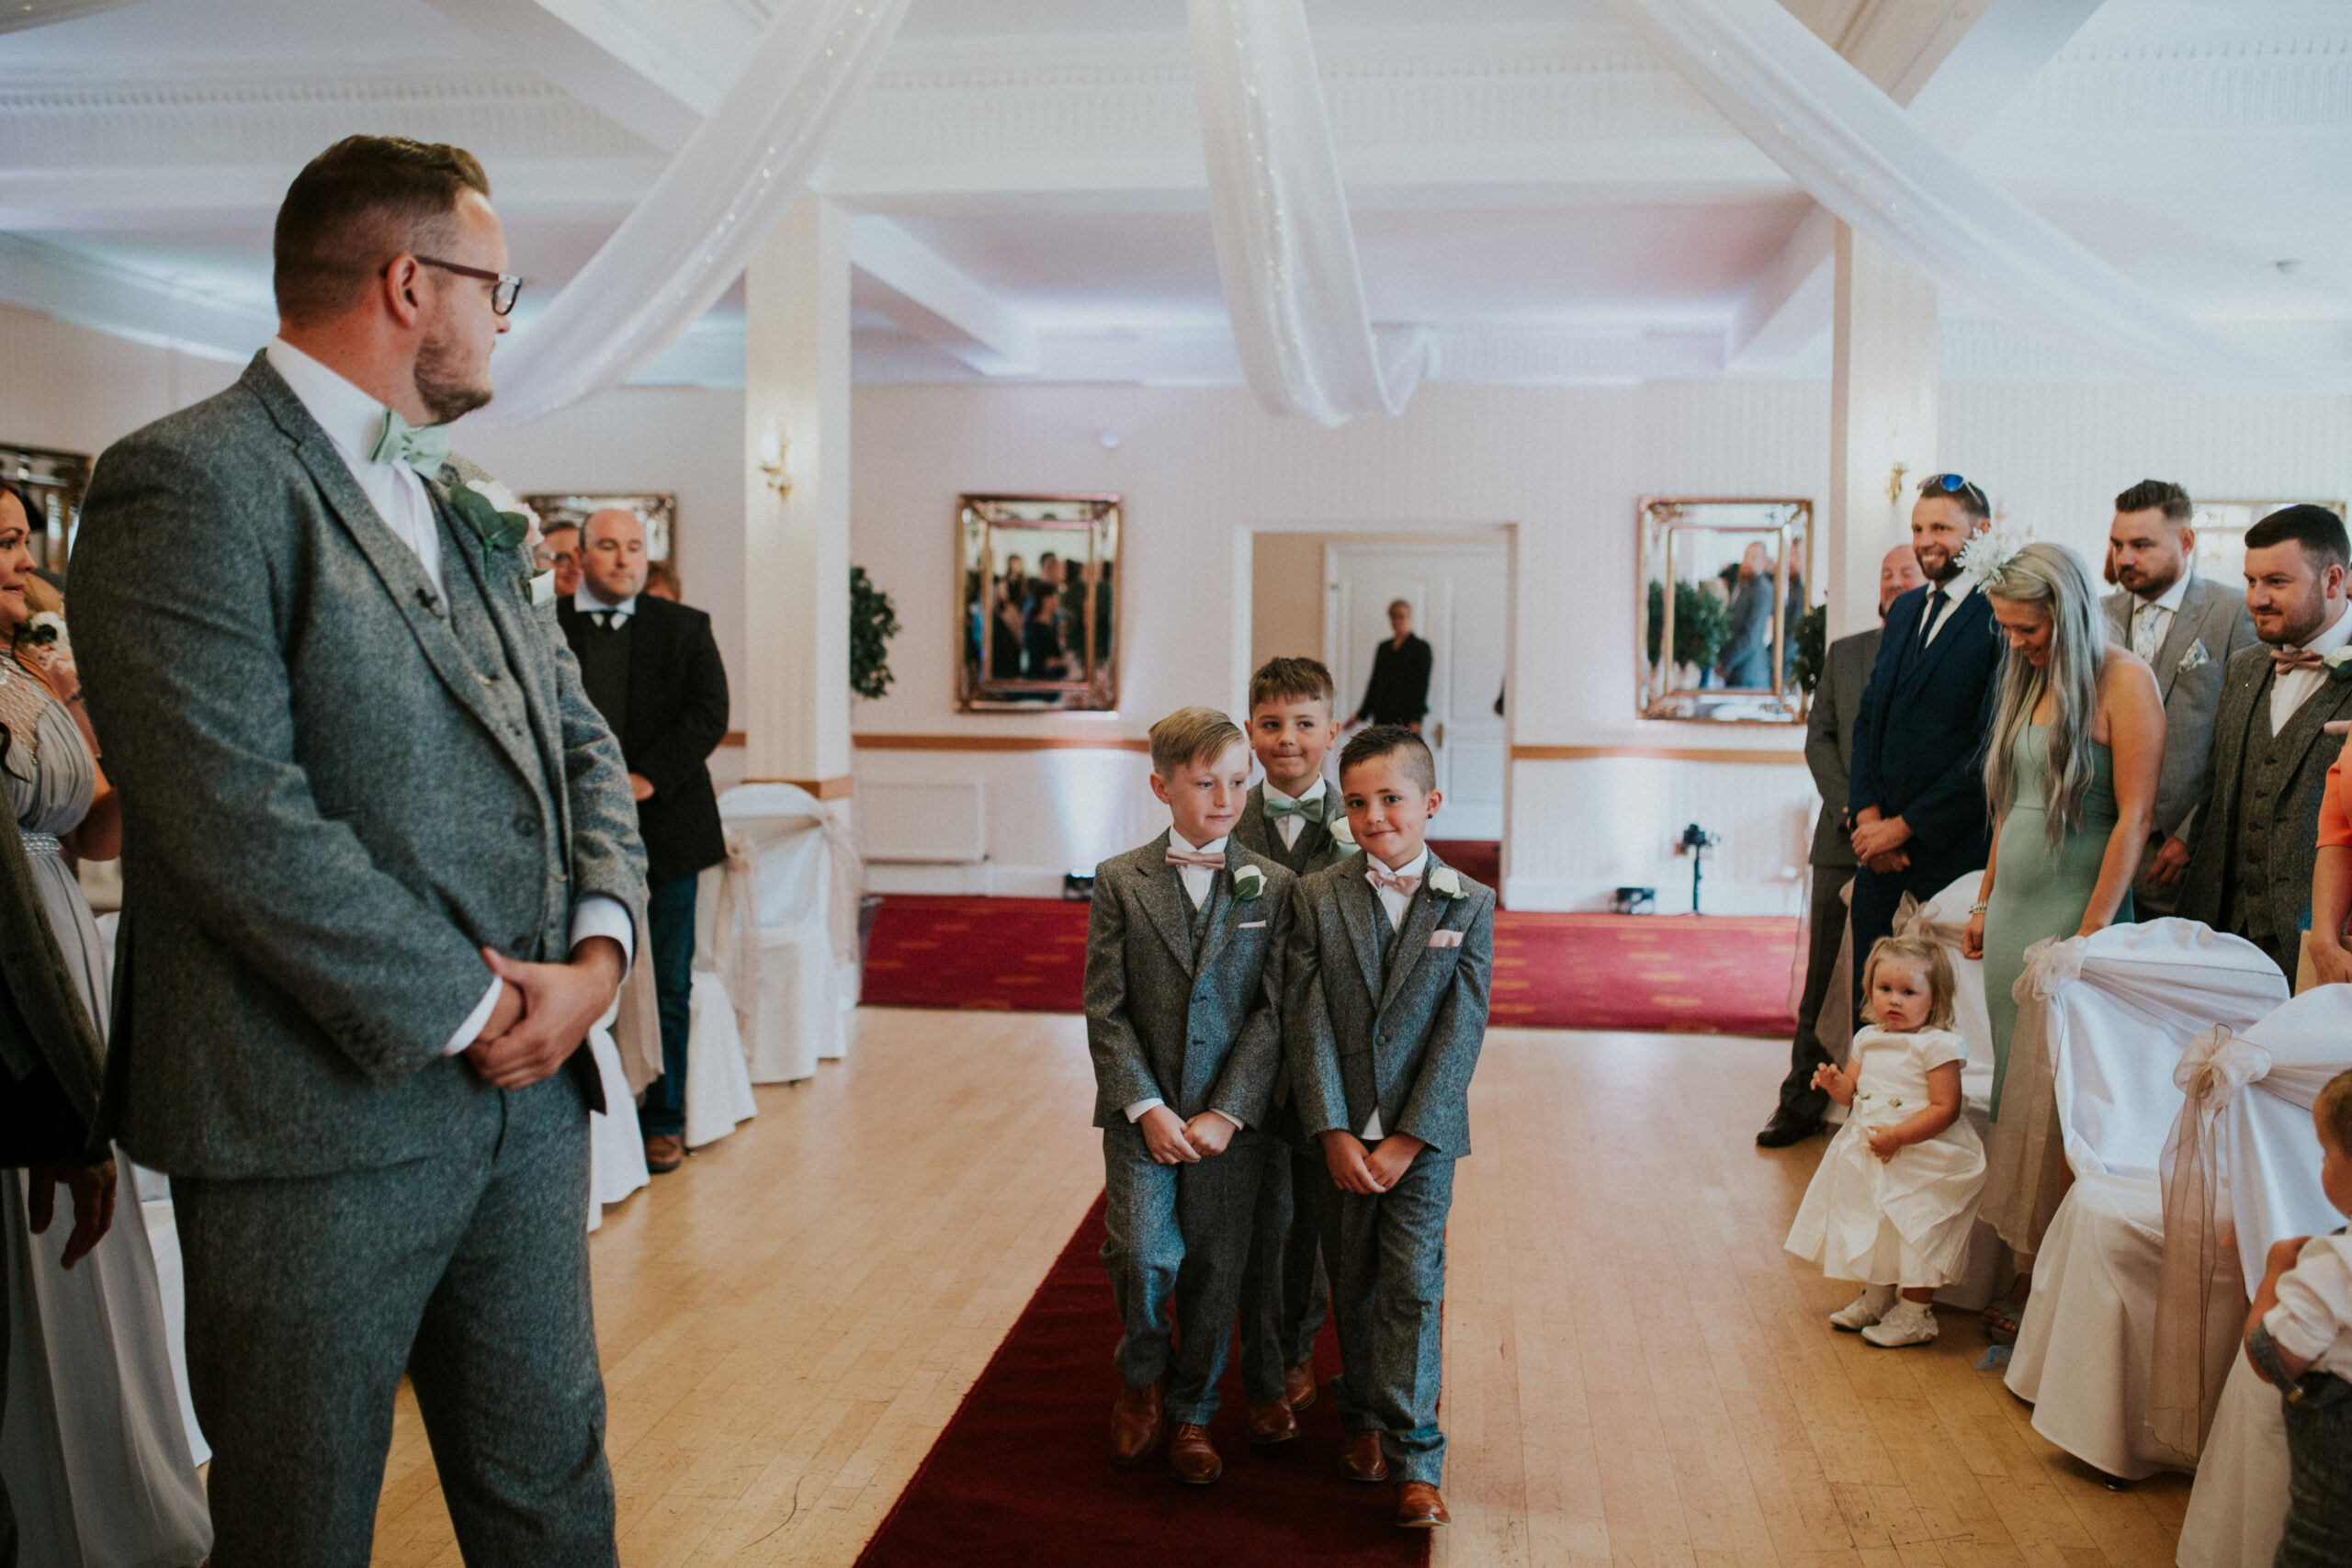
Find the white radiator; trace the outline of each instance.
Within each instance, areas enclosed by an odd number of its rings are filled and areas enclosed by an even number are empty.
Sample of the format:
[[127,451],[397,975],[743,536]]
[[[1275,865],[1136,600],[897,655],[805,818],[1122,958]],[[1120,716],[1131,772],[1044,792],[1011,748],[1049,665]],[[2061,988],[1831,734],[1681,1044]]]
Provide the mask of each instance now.
[[859,788],[856,816],[865,860],[883,863],[979,863],[987,858],[986,795],[980,780],[934,783],[867,782]]

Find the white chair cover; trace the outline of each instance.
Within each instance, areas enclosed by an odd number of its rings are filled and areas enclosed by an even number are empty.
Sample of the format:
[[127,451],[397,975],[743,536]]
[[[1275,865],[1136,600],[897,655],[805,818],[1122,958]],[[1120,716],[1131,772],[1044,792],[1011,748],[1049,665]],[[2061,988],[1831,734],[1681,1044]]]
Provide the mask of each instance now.
[[[1917,909],[1954,969],[1956,1026],[1968,1044],[1969,1055],[1962,1066],[1963,1112],[1984,1144],[1990,1145],[1989,1096],[1994,1066],[1991,1027],[1985,1002],[1982,961],[1964,956],[1962,942],[1982,874],[1981,870],[1966,873]],[[1968,1311],[1980,1311],[2006,1288],[2014,1271],[2013,1258],[1998,1235],[1980,1218],[1973,1228],[1963,1271],[1936,1293],[1936,1303]],[[1898,930],[1913,909],[1908,897],[1898,913]]]
[[718,798],[722,819],[749,843],[757,862],[759,983],[755,1033],[751,1043],[751,1076],[753,1082],[795,1081],[813,1075],[817,1059],[840,1059],[848,1044],[842,1016],[856,994],[843,980],[854,975],[856,908],[862,869],[835,815],[808,792],[787,784],[756,784],[731,788]]
[[2320,1156],[2308,1107],[2328,1077],[2352,1064],[2352,987],[2334,986],[2306,991],[2247,1031],[2239,1043],[2263,1053],[2269,1066],[2221,1105],[2213,1131],[2239,1275],[2238,1317],[2231,1325],[2231,1363],[2205,1439],[2180,1540],[2178,1562],[2186,1568],[2231,1568],[2239,1563],[2267,1563],[2275,1551],[2287,1504],[2288,1461],[2278,1393],[2256,1377],[2236,1347],[2246,1300],[2259,1285],[2269,1247],[2281,1238],[2330,1232],[2343,1223],[2319,1185]]
[[697,1149],[723,1137],[758,1112],[746,1055],[731,1003],[718,976],[707,970],[694,973],[691,998],[692,1015],[685,1100],[685,1143]]
[[591,1232],[600,1227],[605,1207],[623,1201],[650,1181],[636,1108],[610,1025],[612,1012],[590,1031],[587,1044],[598,1069],[607,1105],[606,1111],[591,1113],[592,1182],[586,1226]]
[[[2144,1422],[2164,1226],[2158,1172],[2165,1141],[2184,1100],[2172,1072],[2190,1043],[2218,1022],[2243,1031],[2287,998],[2286,980],[2254,945],[2191,921],[2166,919],[2036,946],[2018,987],[2019,1014],[1996,1146],[2008,1148],[2007,1204],[1996,1219],[2013,1242],[2037,1246],[2032,1292],[2006,1381],[2013,1392],[2035,1404],[2034,1429],[2090,1465],[2134,1480],[2186,1461],[2155,1438]],[[2063,1151],[2064,1168],[2052,1179],[2046,1156]]]

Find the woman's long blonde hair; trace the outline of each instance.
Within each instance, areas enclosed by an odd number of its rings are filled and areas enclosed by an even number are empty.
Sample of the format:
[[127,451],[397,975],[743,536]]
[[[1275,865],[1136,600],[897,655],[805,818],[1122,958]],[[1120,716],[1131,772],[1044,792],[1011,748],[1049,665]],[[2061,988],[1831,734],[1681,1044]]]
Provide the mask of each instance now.
[[2056,696],[2048,730],[2043,796],[2046,840],[2053,852],[2062,850],[2066,834],[2081,825],[2084,803],[2094,777],[2093,740],[2099,679],[2108,638],[2086,568],[2074,551],[2059,545],[2039,541],[2019,548],[1981,584],[1988,598],[2038,606],[2051,618],[2052,632],[2049,662],[2040,669],[2012,652],[2005,652],[1997,711],[1982,764],[1989,817],[1996,828],[2016,801],[2015,748],[2047,690]]

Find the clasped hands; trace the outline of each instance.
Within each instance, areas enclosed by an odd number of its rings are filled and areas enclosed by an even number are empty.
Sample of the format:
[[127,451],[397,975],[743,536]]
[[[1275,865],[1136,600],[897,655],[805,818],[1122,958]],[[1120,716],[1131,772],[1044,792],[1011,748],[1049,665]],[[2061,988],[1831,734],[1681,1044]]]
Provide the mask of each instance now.
[[1908,868],[1911,860],[1904,847],[1915,835],[1901,817],[1884,818],[1877,807],[1869,807],[1856,814],[1849,836],[1856,855],[1867,868],[1879,874],[1890,874]]
[[610,1006],[625,970],[624,953],[613,938],[599,936],[583,941],[567,963],[525,963],[487,948],[481,950],[485,964],[503,985],[490,1019],[476,1040],[462,1054],[481,1077],[499,1089],[524,1089],[553,1075],[581,1044],[588,1031]]
[[1405,1134],[1392,1134],[1370,1147],[1345,1129],[1333,1129],[1319,1134],[1328,1168],[1335,1184],[1343,1190],[1363,1195],[1376,1195],[1391,1189],[1403,1177],[1425,1145],[1424,1141]]
[[1154,1162],[1166,1165],[1199,1162],[1204,1156],[1222,1154],[1228,1148],[1237,1124],[1217,1111],[1204,1111],[1187,1122],[1163,1104],[1145,1111],[1137,1122]]

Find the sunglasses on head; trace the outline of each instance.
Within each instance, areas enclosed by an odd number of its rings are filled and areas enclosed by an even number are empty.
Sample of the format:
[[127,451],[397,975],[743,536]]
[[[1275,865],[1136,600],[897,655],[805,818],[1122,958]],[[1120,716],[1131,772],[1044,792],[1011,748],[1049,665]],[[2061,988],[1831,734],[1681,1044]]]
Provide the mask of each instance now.
[[1941,494],[1965,495],[1975,502],[1980,509],[1989,513],[1989,506],[1981,490],[1958,473],[1946,473],[1928,477],[1919,482],[1917,489],[1922,495]]

